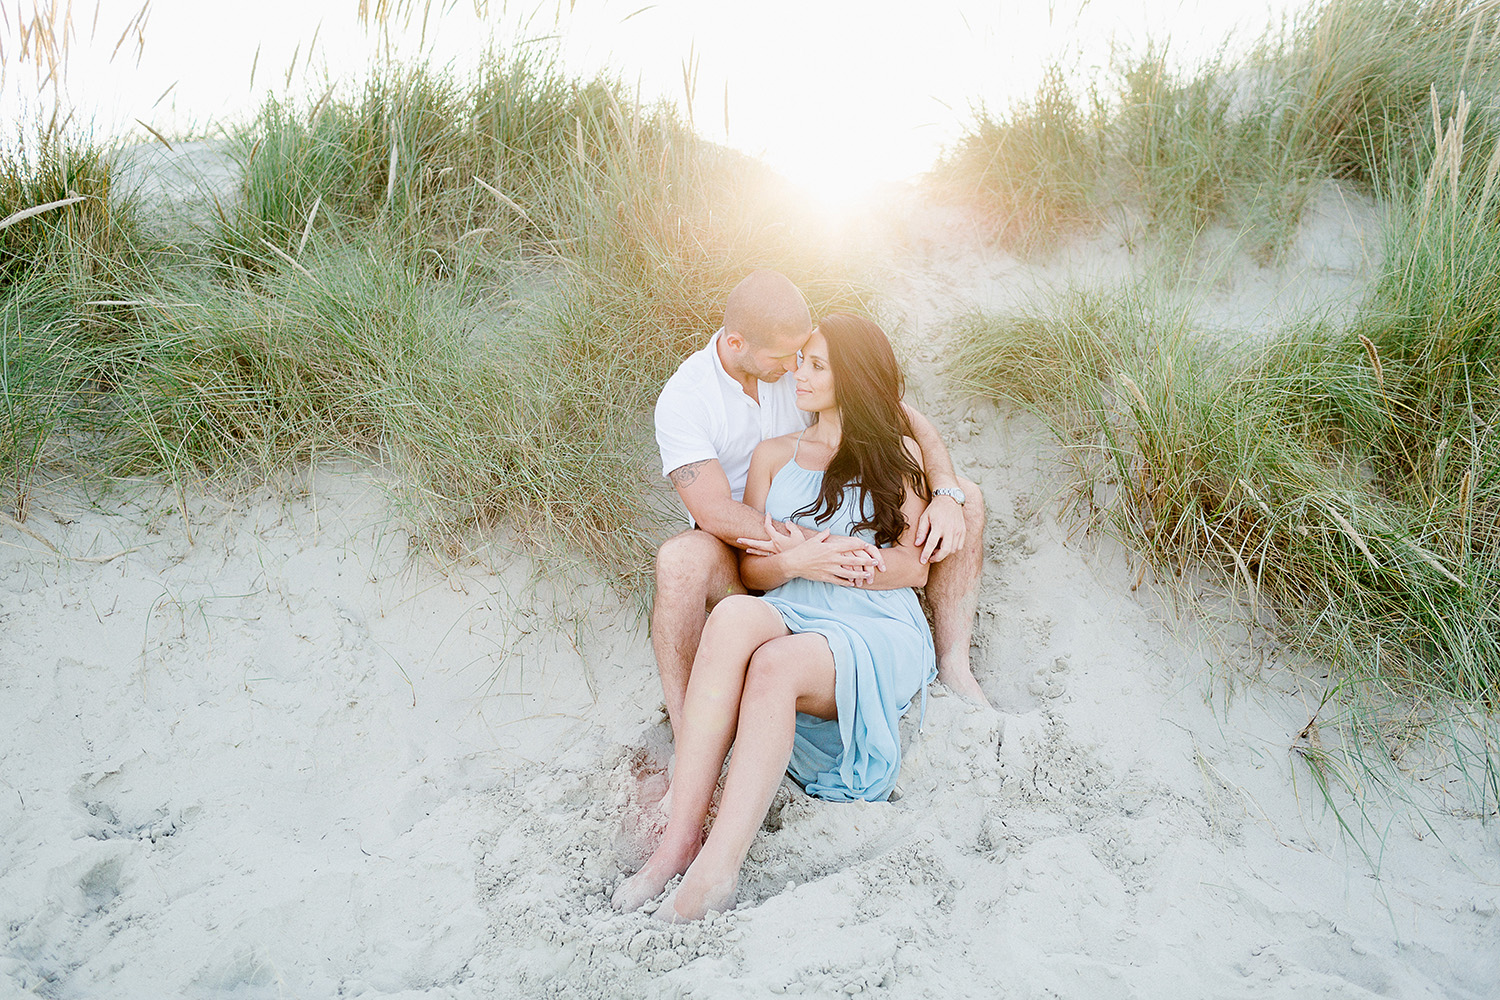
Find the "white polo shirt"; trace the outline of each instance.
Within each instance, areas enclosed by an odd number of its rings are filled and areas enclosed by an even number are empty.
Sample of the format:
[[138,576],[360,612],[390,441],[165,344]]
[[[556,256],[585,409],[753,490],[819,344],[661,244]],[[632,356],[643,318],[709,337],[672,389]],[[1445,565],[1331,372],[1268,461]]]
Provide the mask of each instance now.
[[703,349],[685,359],[663,388],[655,407],[655,430],[665,475],[689,463],[717,458],[730,483],[733,500],[742,501],[752,451],[763,440],[809,427],[813,416],[796,408],[795,374],[788,373],[775,383],[756,382],[758,400],[749,399],[739,381],[726,372],[716,350],[722,328]]

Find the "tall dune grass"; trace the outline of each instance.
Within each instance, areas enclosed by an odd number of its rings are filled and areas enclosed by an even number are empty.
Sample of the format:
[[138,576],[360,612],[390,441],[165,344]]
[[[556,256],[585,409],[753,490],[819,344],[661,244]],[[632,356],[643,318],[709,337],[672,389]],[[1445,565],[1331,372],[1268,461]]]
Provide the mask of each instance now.
[[[1348,328],[1304,323],[1254,347],[1193,328],[1183,315],[1159,308],[1139,289],[1079,295],[1042,313],[974,319],[961,331],[950,371],[960,386],[1039,407],[1073,450],[1086,495],[1127,542],[1164,571],[1206,564],[1254,605],[1272,610],[1283,634],[1298,647],[1332,664],[1358,704],[1401,704],[1402,720],[1450,717],[1461,704],[1492,714],[1500,704],[1500,452],[1494,426],[1500,418],[1500,375],[1495,359],[1500,327],[1500,141],[1470,113],[1462,96],[1445,122],[1440,102],[1428,101],[1436,126],[1425,172],[1392,171],[1386,184],[1391,210],[1384,276]],[[1481,811],[1500,803],[1500,750],[1481,724],[1479,746],[1463,751],[1477,767]],[[1377,721],[1364,734],[1381,739],[1392,730]]]
[[86,136],[51,124],[32,124],[0,157],[0,470],[16,520],[26,520],[33,478],[60,430],[88,423],[88,401],[97,387],[105,344],[119,337],[127,319],[118,307],[107,305],[124,276],[142,273],[147,250],[130,204],[113,196],[109,166],[102,150]]
[[997,215],[1005,241],[1021,247],[1046,246],[1068,221],[1122,216],[1143,221],[1146,236],[1187,247],[1208,223],[1221,220],[1248,233],[1250,249],[1269,261],[1289,244],[1313,180],[1331,175],[1379,190],[1413,182],[1434,145],[1430,107],[1435,94],[1442,118],[1454,115],[1460,92],[1469,95],[1474,128],[1500,130],[1494,97],[1500,90],[1500,27],[1487,6],[1436,0],[1324,0],[1287,24],[1272,27],[1250,50],[1232,58],[1223,53],[1194,67],[1169,63],[1164,45],[1117,54],[1108,74],[1076,82],[1055,69],[1046,75],[1036,97],[999,114],[979,109],[973,125],[933,170],[934,189]]
[[143,294],[136,339],[120,361],[118,451],[131,467],[187,476],[267,469],[339,449],[360,451],[392,466],[422,536],[451,547],[470,529],[508,519],[593,553],[606,567],[631,574],[648,566],[653,500],[649,406],[676,363],[718,327],[726,294],[748,270],[769,265],[788,273],[823,308],[858,297],[847,266],[798,225],[798,207],[762,164],[698,139],[667,107],[641,107],[612,80],[568,81],[545,61],[499,56],[466,82],[422,67],[386,67],[349,97],[334,93],[300,108],[272,100],[239,137],[245,182],[238,198],[221,200],[217,222],[201,241],[207,266],[184,265],[158,274]]
[[970,130],[937,166],[932,179],[944,194],[983,209],[990,217],[1000,242],[1034,248],[1051,243],[1096,218],[1105,159],[1105,108],[1096,91],[1086,104],[1073,93],[1060,66],[1049,65],[1035,95],[997,115],[981,105]]

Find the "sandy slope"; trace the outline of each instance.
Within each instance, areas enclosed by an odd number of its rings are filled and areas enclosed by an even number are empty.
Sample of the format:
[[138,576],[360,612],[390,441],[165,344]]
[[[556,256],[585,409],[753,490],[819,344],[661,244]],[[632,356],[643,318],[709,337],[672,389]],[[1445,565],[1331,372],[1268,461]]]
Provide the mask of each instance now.
[[[6,526],[0,537],[0,992],[62,997],[622,997],[876,994],[894,997],[1483,997],[1500,995],[1500,837],[1435,776],[1423,811],[1373,802],[1361,842],[1346,837],[1290,748],[1318,704],[1317,674],[1262,636],[1173,615],[1167,595],[1142,586],[1119,548],[1060,522],[1047,438],[1029,419],[938,395],[932,348],[916,350],[915,391],[949,433],[960,462],[985,485],[992,512],[978,634],[979,674],[995,712],[933,690],[922,732],[909,717],[901,799],[889,804],[826,804],[788,790],[753,850],[738,911],[687,929],[609,910],[607,894],[644,851],[667,744],[649,645],[638,611],[578,568],[537,568],[500,541],[454,567],[414,554],[371,473],[333,466],[268,488],[187,498],[190,538],[175,494],[144,482],[98,498],[69,486],[38,495],[29,522],[59,553]],[[1008,305],[1039,284],[1130,273],[1130,256],[1103,237],[1035,267],[979,247],[959,218],[911,216],[887,288],[919,344],[960,308]],[[1201,307],[1214,316],[1285,317],[1294,297],[1358,285],[1360,226],[1306,235],[1311,260],[1273,276],[1236,260]]]

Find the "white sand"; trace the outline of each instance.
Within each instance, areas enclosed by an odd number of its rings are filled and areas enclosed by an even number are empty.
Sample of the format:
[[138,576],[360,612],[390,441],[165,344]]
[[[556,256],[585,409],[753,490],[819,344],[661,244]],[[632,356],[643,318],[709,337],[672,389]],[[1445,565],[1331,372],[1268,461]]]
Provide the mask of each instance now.
[[[609,910],[608,892],[643,855],[668,736],[641,614],[582,569],[537,568],[500,541],[454,567],[414,553],[372,473],[333,466],[267,488],[187,497],[191,542],[174,492],[143,482],[100,497],[63,485],[38,492],[28,524],[61,552],[0,524],[0,993],[63,997],[739,997],[789,993],[934,997],[1488,997],[1500,995],[1500,834],[1472,812],[1451,771],[1427,770],[1409,784],[1422,809],[1371,796],[1362,813],[1335,789],[1351,840],[1291,748],[1321,698],[1320,674],[1267,639],[1205,613],[1177,617],[1168,592],[1141,586],[1121,549],[1061,520],[1048,438],[1029,419],[934,394],[931,352],[918,352],[916,388],[991,503],[988,560],[977,634],[979,677],[997,710],[980,710],[934,688],[922,733],[908,717],[901,799],[889,804],[828,804],[789,792],[754,847],[737,911],[685,929]],[[919,340],[963,308],[1006,305],[1039,284],[1129,273],[1131,256],[1100,237],[1049,263],[1027,265],[973,243],[959,219],[910,225],[888,296]],[[1345,296],[1360,279],[1359,227],[1321,239],[1274,274],[1237,261],[1204,307],[1226,323],[1241,314],[1283,318],[1322,282]]]

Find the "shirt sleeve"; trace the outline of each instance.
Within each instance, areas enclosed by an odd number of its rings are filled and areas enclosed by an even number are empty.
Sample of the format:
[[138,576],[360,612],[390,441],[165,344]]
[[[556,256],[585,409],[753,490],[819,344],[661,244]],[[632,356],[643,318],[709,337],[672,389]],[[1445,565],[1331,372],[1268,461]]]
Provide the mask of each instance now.
[[655,410],[655,430],[664,476],[685,465],[711,459],[718,460],[718,449],[711,434],[712,419],[701,396],[683,390],[669,381],[658,399]]

